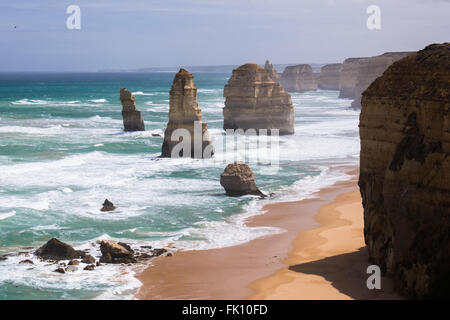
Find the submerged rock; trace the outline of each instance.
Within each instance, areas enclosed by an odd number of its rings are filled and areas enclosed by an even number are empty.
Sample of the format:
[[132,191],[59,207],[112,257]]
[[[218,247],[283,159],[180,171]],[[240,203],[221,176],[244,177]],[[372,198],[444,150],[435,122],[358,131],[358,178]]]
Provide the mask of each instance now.
[[55,238],[50,239],[45,245],[36,250],[34,254],[39,257],[44,259],[61,260],[68,260],[85,257],[83,256],[87,255],[82,251],[75,250],[75,249],[66,243],[62,242]]
[[116,209],[116,208],[112,202],[111,202],[107,199],[106,198],[103,204],[103,208],[102,206],[101,211],[105,212],[110,211],[112,211]]
[[65,272],[66,271],[62,268],[57,268],[57,269],[53,271],[59,273],[64,274]]
[[265,197],[265,195],[257,188],[254,177],[253,173],[248,165],[244,163],[235,162],[235,163],[227,165],[224,171],[221,175],[220,179],[220,183],[224,188],[227,195],[231,196],[254,195]]
[[90,271],[95,270],[95,265],[93,264],[89,265],[88,265],[82,270]]
[[96,260],[93,256],[89,255],[87,255],[82,259],[82,263],[91,264],[95,263],[96,261]]
[[142,116],[141,111],[136,109],[136,104],[135,99],[131,92],[125,88],[120,89],[120,98],[122,106],[122,112],[124,128],[125,131],[145,131],[144,122]]
[[255,129],[254,134],[258,134],[260,129],[268,129],[266,130],[278,129],[280,135],[289,134],[294,134],[294,109],[292,103],[291,97],[283,88],[278,81],[273,80],[267,71],[254,63],[247,63],[234,70],[232,75],[227,84],[224,88],[225,106],[223,110],[224,122],[223,129],[240,129],[244,130]]
[[18,263],[20,264],[34,264],[33,261],[32,261],[28,259],[24,260],[23,260]]
[[313,91],[317,90],[318,86],[317,78],[314,74],[311,66],[307,64],[299,64],[301,65],[290,66],[286,67],[281,76],[280,81],[282,86],[289,92],[298,92]]
[[402,293],[415,298],[445,298],[450,296],[450,75],[450,43],[436,45],[431,45],[396,62],[387,69],[382,76],[375,80],[363,94],[360,121],[361,150],[359,183],[364,209],[364,235],[371,260],[395,279],[396,286]]
[[[180,69],[174,78],[170,93],[169,120],[164,135],[161,157],[180,157],[205,158],[210,158],[214,153],[213,147],[207,129],[207,124],[202,122],[202,113],[197,101],[197,88],[194,83],[194,79],[193,75],[184,69]],[[188,140],[184,142],[178,134],[184,134]]]

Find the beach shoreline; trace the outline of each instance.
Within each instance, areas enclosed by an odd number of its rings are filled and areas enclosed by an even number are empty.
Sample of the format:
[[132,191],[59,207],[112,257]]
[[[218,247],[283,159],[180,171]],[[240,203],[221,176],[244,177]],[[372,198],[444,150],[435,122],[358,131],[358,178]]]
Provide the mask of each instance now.
[[[314,198],[296,201],[267,204],[263,208],[264,214],[249,218],[246,225],[251,226],[269,226],[284,229],[283,233],[262,237],[240,245],[216,249],[175,252],[173,256],[156,258],[149,267],[137,277],[143,284],[136,296],[139,299],[311,299],[342,299],[363,296],[355,291],[342,293],[334,287],[332,281],[325,280],[327,275],[323,277],[312,274],[303,276],[314,282],[319,276],[323,279],[319,286],[326,287],[315,295],[308,289],[312,296],[292,294],[292,288],[283,290],[296,280],[297,275],[289,268],[303,261],[311,262],[315,257],[322,258],[323,254],[330,256],[354,252],[348,256],[352,262],[369,264],[365,253],[362,232],[362,211],[361,200],[357,186],[357,177],[360,170],[356,167],[346,168],[345,172],[351,176],[350,180],[340,182],[325,188],[314,194]],[[353,234],[357,237],[338,242],[337,247],[320,254],[313,250],[310,257],[304,257],[298,261],[299,250],[298,238],[304,239],[303,233],[309,237],[308,243],[314,246],[321,242],[314,238],[326,229],[332,229],[331,237],[340,237],[341,228],[347,225],[354,226]],[[362,289],[368,292],[363,298],[392,298],[397,296],[392,293],[392,283],[383,277],[383,283],[387,284],[382,290],[368,291],[365,279],[361,279]],[[341,207],[351,209],[349,213],[341,220],[339,213],[329,211]],[[359,273],[359,279],[367,269],[362,268]],[[311,247],[300,246],[300,250],[310,250]],[[355,222],[360,219],[358,226]],[[282,293],[278,288],[283,287]],[[347,263],[344,258],[343,265]],[[350,243],[356,239],[355,243]]]

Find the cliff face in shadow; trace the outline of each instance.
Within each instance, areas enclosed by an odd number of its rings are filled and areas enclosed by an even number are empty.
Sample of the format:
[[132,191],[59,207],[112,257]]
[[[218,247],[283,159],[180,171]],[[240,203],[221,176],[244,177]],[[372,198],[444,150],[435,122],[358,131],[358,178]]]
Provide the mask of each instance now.
[[450,45],[448,44],[432,45],[395,63],[386,70],[382,76],[375,80],[363,94],[360,121],[361,148],[359,185],[363,201],[365,226],[363,231],[371,260],[395,278],[397,288],[403,293],[411,297],[421,298],[450,296],[450,85]]
[[313,70],[311,66],[307,64],[300,64],[302,65],[290,66],[286,67],[281,75],[280,80],[281,85],[289,92],[299,92],[312,91],[317,90],[318,86],[317,80],[317,76],[313,74]]
[[232,75],[227,84],[224,88],[225,106],[223,110],[224,122],[223,129],[253,129],[257,130],[262,129],[279,129],[279,134],[290,134],[294,133],[294,109],[292,103],[291,97],[278,82],[273,80],[267,71],[254,63],[247,63],[234,70]]

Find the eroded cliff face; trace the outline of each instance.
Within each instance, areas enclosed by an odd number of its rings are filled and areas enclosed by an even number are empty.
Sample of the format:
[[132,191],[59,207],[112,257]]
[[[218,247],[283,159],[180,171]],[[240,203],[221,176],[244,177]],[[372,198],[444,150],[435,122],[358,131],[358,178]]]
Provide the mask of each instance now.
[[252,129],[279,129],[279,134],[290,134],[294,133],[294,109],[292,103],[291,97],[278,82],[273,80],[266,70],[254,63],[248,63],[234,70],[232,75],[227,84],[224,88],[225,106],[223,110],[224,122],[223,129],[241,129],[245,130]]
[[297,92],[314,91],[318,89],[317,77],[313,73],[312,67],[307,64],[300,64],[302,65],[290,66],[286,67],[282,74],[280,78],[280,82],[283,87],[289,92]]
[[[207,129],[207,124],[202,122],[202,114],[197,101],[197,88],[194,83],[194,79],[193,75],[184,69],[181,69],[175,76],[170,92],[169,115],[169,120],[164,135],[164,139],[161,157],[173,157],[190,156],[194,158],[206,158],[213,156],[213,147]],[[171,137],[176,129],[185,129],[190,134],[189,141],[184,141],[179,137]],[[183,146],[189,148],[180,149]],[[180,134],[184,132],[176,131]],[[180,144],[181,140],[185,143]]]
[[411,297],[421,298],[450,296],[450,85],[450,43],[438,45],[432,45],[395,63],[386,70],[382,76],[375,80],[363,94],[360,121],[361,148],[359,185],[363,201],[365,226],[364,231],[365,239],[372,261],[395,278],[397,287],[403,293]]
[[318,87],[319,89],[328,90],[338,90],[340,89],[339,84],[341,71],[343,66],[340,62],[336,64],[329,64],[322,67],[319,75],[318,82]]
[[120,89],[120,98],[122,106],[122,112],[124,128],[125,131],[145,131],[144,122],[142,116],[141,111],[136,109],[136,104],[135,99],[131,92],[124,88]]
[[353,96],[354,100],[352,104],[352,109],[361,109],[361,102],[362,92],[367,89],[370,84],[377,78],[382,75],[385,70],[391,65],[395,62],[407,56],[413,52],[389,52],[382,55],[360,60],[358,64],[358,69],[356,83],[354,89]]

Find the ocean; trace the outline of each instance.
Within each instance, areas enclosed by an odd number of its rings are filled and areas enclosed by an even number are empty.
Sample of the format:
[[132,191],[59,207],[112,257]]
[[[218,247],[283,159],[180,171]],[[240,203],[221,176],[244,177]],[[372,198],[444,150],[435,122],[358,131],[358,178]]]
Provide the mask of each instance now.
[[[55,237],[80,249],[89,249],[92,255],[100,256],[97,241],[105,239],[120,240],[133,246],[150,245],[155,247],[170,246],[184,250],[218,248],[246,242],[259,237],[284,231],[271,227],[246,227],[245,219],[260,213],[263,205],[272,202],[305,199],[319,189],[350,177],[338,168],[342,165],[356,165],[359,161],[358,112],[349,109],[352,100],[338,98],[338,91],[320,91],[291,94],[295,109],[295,135],[280,137],[278,153],[279,168],[275,173],[264,170],[268,163],[251,164],[258,186],[265,193],[274,195],[263,200],[250,196],[236,198],[225,196],[219,181],[230,155],[218,148],[213,159],[160,159],[162,137],[168,120],[169,91],[175,73],[2,73],[0,77],[0,255],[17,253],[0,262],[0,299],[130,299],[141,284],[133,275],[146,266],[104,265],[91,272],[80,270],[64,274],[54,273],[54,267],[33,257],[32,252],[51,238]],[[198,90],[198,101],[214,145],[223,139],[223,88],[231,74],[195,73],[194,80]],[[132,91],[145,122],[146,131],[124,133],[118,92],[122,86]],[[113,213],[99,211],[106,197],[118,207]],[[25,259],[31,259],[35,264],[18,264]],[[237,145],[238,160],[245,153]],[[250,159],[259,150],[249,149]]]

